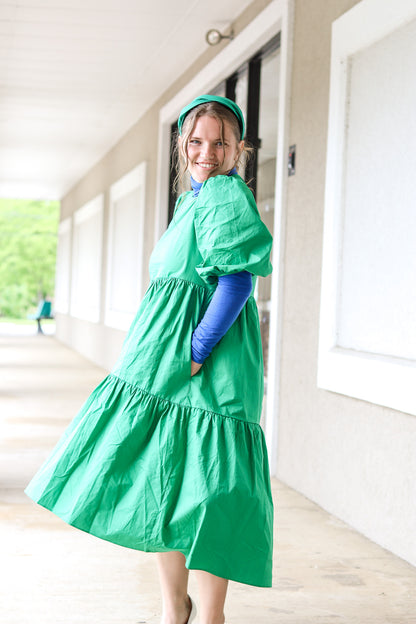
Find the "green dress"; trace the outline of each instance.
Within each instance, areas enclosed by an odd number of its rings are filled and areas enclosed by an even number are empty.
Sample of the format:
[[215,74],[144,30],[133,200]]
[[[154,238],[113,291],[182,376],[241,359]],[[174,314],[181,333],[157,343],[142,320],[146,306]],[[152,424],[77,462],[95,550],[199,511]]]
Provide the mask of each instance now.
[[218,276],[245,270],[263,276],[270,273],[271,236],[261,220],[251,192],[238,175],[208,178],[196,199],[190,191],[179,198],[172,223],[154,249],[150,263],[151,282],[125,340],[120,357],[111,373],[98,385],[64,433],[53,451],[25,490],[31,498],[77,528],[126,547],[150,552],[179,551],[185,555],[187,568],[205,570],[220,577],[257,586],[271,587],[273,514],[268,461],[263,431],[259,424],[263,393],[263,365],[257,306],[252,294],[238,317],[195,376],[191,377],[191,338],[215,291]]

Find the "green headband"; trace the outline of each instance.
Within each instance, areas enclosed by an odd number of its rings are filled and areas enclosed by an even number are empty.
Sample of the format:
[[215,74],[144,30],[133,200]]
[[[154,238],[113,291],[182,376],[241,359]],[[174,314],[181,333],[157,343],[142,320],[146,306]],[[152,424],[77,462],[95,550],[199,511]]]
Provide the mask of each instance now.
[[178,119],[178,127],[179,133],[181,136],[183,123],[188,113],[194,108],[201,104],[212,102],[217,102],[232,111],[237,118],[241,133],[241,141],[244,137],[245,133],[245,124],[243,114],[241,110],[237,104],[228,98],[220,96],[210,95],[201,95],[193,100],[193,101],[182,109]]

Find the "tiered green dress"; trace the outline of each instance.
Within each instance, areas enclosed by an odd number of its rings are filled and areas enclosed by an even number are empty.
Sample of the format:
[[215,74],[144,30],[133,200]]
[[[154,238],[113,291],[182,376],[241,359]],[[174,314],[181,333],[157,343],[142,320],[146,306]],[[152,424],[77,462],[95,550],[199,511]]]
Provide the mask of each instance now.
[[238,317],[195,376],[191,377],[191,338],[215,291],[218,276],[245,270],[263,276],[270,273],[271,236],[261,220],[250,190],[238,175],[208,178],[196,199],[191,192],[181,195],[171,224],[154,249],[150,264],[151,282],[125,340],[121,355],[113,370],[93,392],[25,491],[31,498],[77,528],[120,545],[144,551],[180,551],[185,555],[187,568],[205,570],[218,576],[257,586],[271,587],[273,511],[267,454],[263,432],[259,424],[263,392],[263,366],[257,306],[252,294]]

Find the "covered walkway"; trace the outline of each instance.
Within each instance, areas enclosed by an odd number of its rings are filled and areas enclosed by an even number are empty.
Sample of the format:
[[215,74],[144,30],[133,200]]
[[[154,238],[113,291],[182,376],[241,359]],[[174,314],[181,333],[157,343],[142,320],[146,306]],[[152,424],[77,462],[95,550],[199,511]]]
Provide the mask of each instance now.
[[[26,498],[23,489],[91,390],[106,373],[65,347],[49,335],[16,336],[0,334],[0,543],[2,578],[0,589],[0,622],[6,624],[158,624],[160,620],[160,604],[155,563],[152,555],[118,547],[90,536],[70,527]],[[274,480],[273,485],[276,510],[276,545],[273,589],[260,589],[231,583],[227,606],[227,624],[394,624],[416,623],[416,569],[366,539],[300,495]],[[197,597],[197,591],[191,574],[190,593]]]

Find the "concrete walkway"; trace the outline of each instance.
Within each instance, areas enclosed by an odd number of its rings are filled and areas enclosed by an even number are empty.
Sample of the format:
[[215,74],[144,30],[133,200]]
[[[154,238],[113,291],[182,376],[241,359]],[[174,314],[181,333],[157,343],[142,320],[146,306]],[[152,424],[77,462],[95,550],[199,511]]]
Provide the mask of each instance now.
[[[160,620],[160,601],[154,555],[122,548],[90,536],[69,526],[25,497],[23,489],[91,390],[106,373],[60,344],[51,336],[4,336],[0,337],[0,548],[1,557],[0,622],[6,624],[158,624]],[[275,480],[273,486],[277,514],[274,583],[272,589],[262,589],[231,583],[226,608],[227,624],[416,624],[416,569],[367,540],[297,493]],[[191,573],[190,592],[197,600],[197,590]]]

